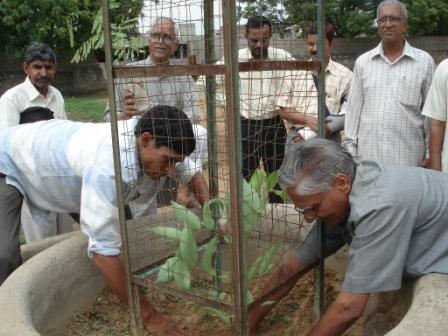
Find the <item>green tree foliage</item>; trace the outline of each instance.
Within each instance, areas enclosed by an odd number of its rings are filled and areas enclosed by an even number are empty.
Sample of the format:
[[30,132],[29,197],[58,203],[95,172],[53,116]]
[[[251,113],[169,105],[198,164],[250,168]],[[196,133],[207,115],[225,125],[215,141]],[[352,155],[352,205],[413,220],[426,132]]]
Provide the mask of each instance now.
[[[326,19],[335,25],[339,37],[367,37],[376,35],[376,29],[374,22],[377,7],[381,0],[326,0]],[[240,2],[245,4],[239,7],[240,13],[240,17],[247,17],[254,14],[262,14],[267,16],[276,24],[282,23],[284,27],[291,25],[295,25],[305,31],[310,24],[316,21],[317,11],[317,0],[285,0],[282,7],[278,5],[278,1],[259,1],[248,0]],[[446,23],[448,19],[448,0],[402,0],[408,10],[409,32],[410,36],[433,35],[444,35],[448,34],[448,26]]]
[[[101,4],[100,0],[5,0],[0,2],[0,43],[3,52],[20,57],[29,43],[33,41],[39,41],[49,44],[59,55],[64,54],[73,55],[76,49],[80,47],[82,43],[91,37],[93,24]],[[143,0],[119,1],[119,7],[112,16],[112,22],[121,22],[133,18],[137,18],[143,5]]]
[[22,55],[27,45],[32,41],[38,41],[47,43],[59,53],[65,50],[69,49],[69,30],[67,27],[67,20],[73,13],[77,13],[77,19],[73,24],[77,32],[74,38],[78,46],[85,37],[89,34],[93,15],[99,7],[99,1],[87,0],[9,0],[0,2],[0,30],[3,32],[0,35],[0,42],[3,47],[3,51],[17,56]]

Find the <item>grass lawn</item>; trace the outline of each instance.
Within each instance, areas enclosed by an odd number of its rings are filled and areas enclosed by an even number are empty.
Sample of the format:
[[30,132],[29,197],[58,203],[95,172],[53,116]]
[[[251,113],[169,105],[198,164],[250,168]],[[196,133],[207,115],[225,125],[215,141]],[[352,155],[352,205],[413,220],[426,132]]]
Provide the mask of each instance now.
[[99,122],[103,121],[103,113],[107,103],[107,97],[104,95],[90,95],[88,96],[68,97],[64,97],[65,103],[65,107],[67,114],[69,120],[80,121],[86,121]]

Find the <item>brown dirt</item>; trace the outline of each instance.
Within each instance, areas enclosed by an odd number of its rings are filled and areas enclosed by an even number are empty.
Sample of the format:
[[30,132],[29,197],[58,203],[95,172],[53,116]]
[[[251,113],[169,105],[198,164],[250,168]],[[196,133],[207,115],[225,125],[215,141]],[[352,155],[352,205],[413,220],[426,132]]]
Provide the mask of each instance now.
[[[261,323],[259,335],[267,336],[290,335],[306,335],[312,326],[313,286],[312,274],[308,274],[298,282],[289,295],[283,300],[278,305],[265,320]],[[60,336],[74,336],[78,335],[89,336],[108,336],[131,335],[129,324],[129,310],[107,289],[94,303],[86,307],[82,312],[78,313],[64,329]],[[197,305],[176,297],[156,292],[147,294],[148,299],[156,305],[159,311],[169,314],[183,330],[186,335],[202,336],[219,335],[231,335],[229,324],[225,323],[220,319],[207,313]],[[328,269],[326,273],[325,301],[327,306],[335,298],[340,289],[342,276]],[[357,323],[343,335],[350,336],[362,335],[360,323]],[[258,283],[256,287],[262,287],[268,276]]]

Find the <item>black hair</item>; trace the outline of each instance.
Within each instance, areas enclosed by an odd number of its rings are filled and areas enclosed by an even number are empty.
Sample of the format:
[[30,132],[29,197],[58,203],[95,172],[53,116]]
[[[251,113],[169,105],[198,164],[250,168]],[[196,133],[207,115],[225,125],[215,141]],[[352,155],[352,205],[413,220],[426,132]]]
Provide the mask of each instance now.
[[148,110],[141,118],[138,122],[135,128],[134,133],[137,137],[146,132],[150,133],[154,138],[157,149],[161,146],[166,146],[177,154],[184,156],[188,156],[194,151],[196,143],[191,122],[187,115],[182,111],[175,107],[164,105],[156,105]]
[[[325,25],[325,35],[331,46],[332,42],[336,35],[334,27],[331,23],[327,22]],[[310,26],[309,25],[306,36],[311,35],[316,35],[318,34],[318,30],[316,25],[314,24]]]
[[56,61],[56,56],[55,54],[49,46],[43,43],[37,42],[32,42],[28,47],[25,52],[24,62],[28,64],[29,64],[35,60],[48,61],[49,61],[56,64],[57,60]]
[[263,16],[255,16],[248,18],[246,25],[246,34],[249,30],[250,29],[259,29],[266,25],[268,26],[270,31],[271,31],[272,26],[270,20],[267,18]]
[[47,108],[38,106],[32,106],[34,107],[29,107],[20,113],[20,119],[19,124],[31,123],[39,121],[46,120],[54,119],[54,112]]

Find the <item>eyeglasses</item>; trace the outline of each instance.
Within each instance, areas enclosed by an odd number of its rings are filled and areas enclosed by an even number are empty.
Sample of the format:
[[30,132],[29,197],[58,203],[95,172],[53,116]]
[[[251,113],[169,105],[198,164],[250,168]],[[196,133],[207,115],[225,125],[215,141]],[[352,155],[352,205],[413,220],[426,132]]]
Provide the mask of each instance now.
[[394,16],[384,16],[382,17],[377,18],[376,22],[379,24],[385,24],[388,20],[392,23],[397,23],[404,19],[402,17]]
[[158,33],[154,32],[155,33],[150,33],[149,37],[151,42],[157,42],[161,41],[167,43],[171,43],[175,41],[175,37],[171,36],[172,35]]
[[326,194],[327,194],[327,192],[323,192],[322,195],[320,202],[312,206],[311,206],[304,208],[300,208],[295,206],[294,209],[295,210],[299,213],[303,215],[303,216],[307,216],[310,220],[310,222],[314,221],[316,218]]

